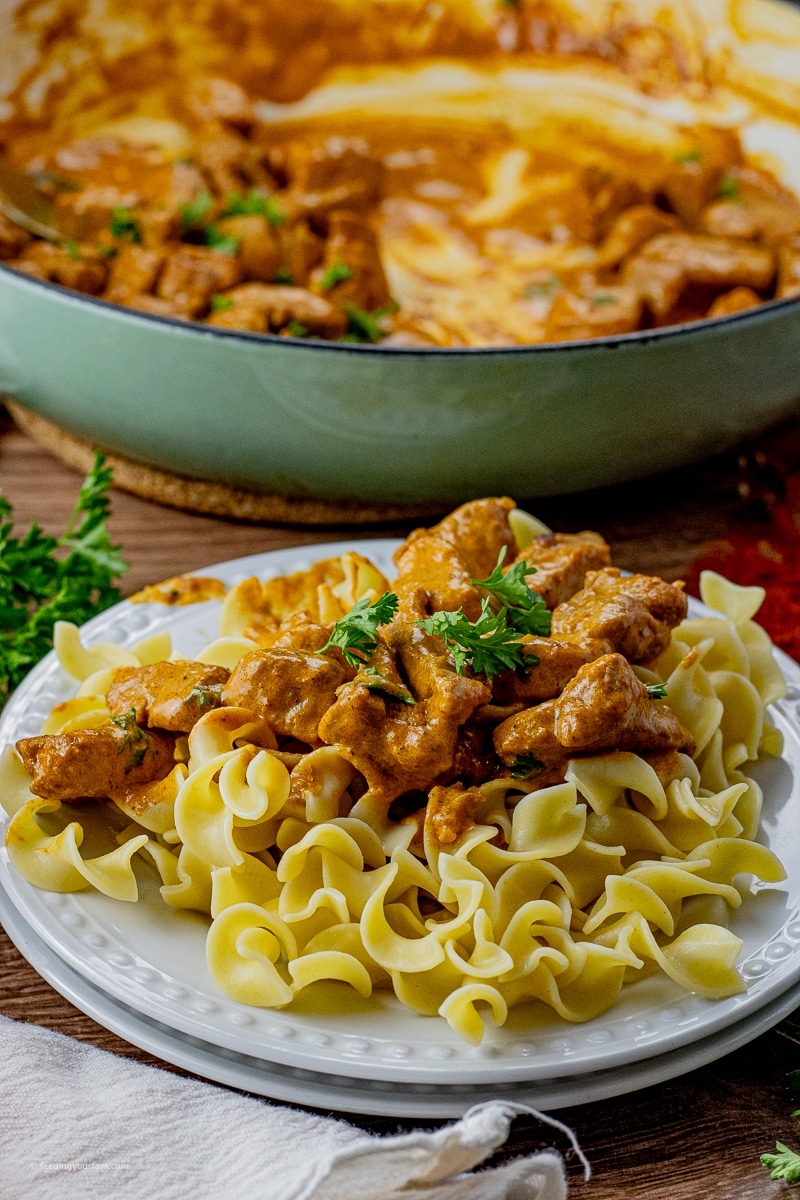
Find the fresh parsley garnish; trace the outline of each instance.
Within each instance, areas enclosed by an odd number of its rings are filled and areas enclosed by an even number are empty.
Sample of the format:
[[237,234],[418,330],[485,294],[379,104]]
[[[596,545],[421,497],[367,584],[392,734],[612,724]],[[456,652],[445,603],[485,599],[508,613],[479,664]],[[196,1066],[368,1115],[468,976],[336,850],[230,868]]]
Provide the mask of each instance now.
[[146,755],[149,743],[149,735],[136,723],[136,710],[133,708],[124,714],[110,717],[110,722],[125,732],[119,747],[119,754],[126,750],[130,750],[130,757],[124,768],[125,775],[142,764]]
[[225,207],[221,215],[223,217],[245,215],[257,215],[265,217],[271,226],[279,226],[285,223],[285,215],[273,197],[254,188],[246,193],[236,192],[229,195],[226,199]]
[[79,246],[77,242],[71,239],[66,239],[62,244],[64,248],[67,252],[71,261],[82,261],[82,254]]
[[506,608],[497,613],[492,613],[489,598],[483,600],[481,616],[472,624],[461,608],[454,612],[440,611],[429,618],[415,622],[427,632],[441,637],[453,657],[457,673],[463,674],[466,665],[471,665],[474,671],[485,674],[487,678],[507,670],[526,670],[530,664],[526,659],[519,632],[508,624]]
[[334,287],[338,283],[347,281],[352,278],[352,270],[347,264],[341,261],[336,261],[326,269],[322,277],[320,285],[322,291],[327,291]]
[[203,231],[205,244],[218,253],[235,254],[238,250],[241,241],[238,237],[226,234],[214,224],[210,222],[205,224]]
[[513,778],[520,780],[526,780],[540,773],[545,768],[545,764],[540,761],[532,753],[526,753],[515,758],[511,764],[511,773]]
[[279,284],[291,286],[294,284],[294,279],[290,272],[284,268],[280,268],[275,275],[272,282],[275,284]]
[[561,280],[555,276],[550,279],[542,282],[530,284],[523,289],[523,296],[527,298],[534,299],[551,298],[561,287]]
[[651,684],[645,685],[648,696],[653,699],[663,699],[667,697],[667,691],[666,686],[662,683],[658,684]]
[[341,306],[348,317],[348,332],[343,340],[373,343],[381,341],[386,335],[386,331],[382,325],[382,319],[397,311],[398,305],[394,302],[372,312],[368,312],[351,303],[346,303]]
[[211,308],[212,312],[217,313],[226,311],[234,307],[234,300],[221,294],[214,294],[211,298]]
[[108,493],[113,471],[104,466],[104,457],[98,453],[93,467],[80,489],[77,503],[63,535],[58,539],[44,534],[40,527],[34,523],[23,537],[15,537],[11,504],[0,494],[0,707],[29,670],[52,648],[54,622],[65,619],[80,625],[122,598],[114,582],[128,569],[117,547],[111,544],[106,525],[109,509]]
[[593,295],[591,302],[592,307],[597,307],[615,304],[619,303],[617,297],[611,294],[605,293]]
[[362,669],[357,677],[357,681],[362,683],[370,690],[384,693],[388,698],[397,700],[409,705],[413,705],[417,702],[408,690],[386,678],[373,665]]
[[377,647],[377,627],[388,623],[396,613],[399,605],[398,597],[392,593],[385,593],[372,604],[367,596],[356,603],[350,611],[336,623],[328,641],[322,648],[323,653],[333,647],[339,647],[349,665],[357,668],[364,667],[368,657]]
[[504,574],[502,568],[508,550],[504,546],[499,553],[497,563],[491,575],[485,580],[470,580],[473,584],[489,591],[502,605],[507,624],[519,633],[545,637],[550,635],[552,616],[541,596],[527,585],[525,577],[536,572],[535,566],[524,561],[516,563]]
[[800,1155],[794,1152],[781,1142],[776,1142],[777,1154],[766,1153],[761,1155],[761,1161],[765,1168],[770,1171],[770,1179],[775,1181],[783,1179],[790,1183],[800,1182]]
[[97,246],[96,251],[99,257],[105,259],[115,258],[118,253],[118,248],[104,243]]
[[196,699],[197,704],[201,711],[206,708],[214,708],[218,706],[220,699],[220,687],[212,688],[204,687],[200,684],[196,684],[191,690],[186,698],[187,704]]
[[180,205],[180,220],[183,233],[201,227],[204,223],[203,219],[211,209],[213,202],[209,191],[203,191],[191,202]]
[[294,320],[291,320],[286,327],[287,332],[293,337],[298,338],[304,338],[308,336],[310,331],[306,326],[301,323]]
[[131,214],[131,209],[117,205],[113,210],[109,225],[111,236],[117,238],[127,238],[133,243],[141,243],[142,239],[140,226]]
[[720,199],[733,200],[739,200],[741,197],[739,185],[734,177],[727,173],[722,176],[720,181],[717,194]]
[[679,152],[674,155],[674,161],[680,164],[698,163],[702,161],[703,155],[700,149],[694,148],[687,151]]

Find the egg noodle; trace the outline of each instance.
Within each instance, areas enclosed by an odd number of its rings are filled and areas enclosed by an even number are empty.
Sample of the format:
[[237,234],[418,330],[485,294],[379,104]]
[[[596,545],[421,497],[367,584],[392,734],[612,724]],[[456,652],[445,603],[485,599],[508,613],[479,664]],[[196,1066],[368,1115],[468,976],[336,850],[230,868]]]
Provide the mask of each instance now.
[[[547,787],[505,773],[480,784],[481,801],[452,843],[436,837],[435,821],[391,820],[386,807],[353,785],[358,773],[333,745],[298,753],[275,750],[262,719],[239,707],[219,707],[205,713],[178,743],[171,773],[118,803],[70,805],[36,796],[20,756],[9,745],[0,760],[0,798],[9,816],[7,852],[17,872],[37,888],[64,893],[92,888],[121,901],[137,901],[137,871],[155,867],[166,905],[208,914],[207,963],[216,985],[236,1002],[269,1008],[289,1005],[302,990],[319,981],[344,981],[366,998],[376,989],[390,989],[403,1004],[423,1015],[440,1015],[467,1042],[480,1043],[487,1018],[500,1027],[512,1006],[539,1000],[569,1022],[587,1021],[613,1006],[622,987],[657,970],[703,998],[724,998],[745,989],[735,964],[744,943],[725,926],[747,892],[734,884],[742,874],[775,884],[786,877],[777,856],[756,841],[762,800],[760,787],[742,768],[763,754],[780,755],[782,737],[766,718],[766,707],[786,691],[767,634],[752,619],[764,595],[707,572],[702,581],[702,600],[719,615],[684,619],[664,651],[635,672],[647,684],[665,683],[669,706],[696,743],[694,756],[678,753],[667,777],[641,756],[621,749],[570,759],[563,781]],[[74,698],[56,706],[43,728],[45,735],[98,727],[110,719],[105,697],[115,668],[155,664],[173,655],[169,634],[158,634],[130,650],[110,642],[85,648],[75,627],[62,623],[55,638],[59,663],[80,685]],[[285,582],[287,610],[315,591],[325,619],[334,620],[381,587],[380,571],[359,555],[344,555],[328,583],[320,567]],[[258,644],[246,635],[249,581],[231,592],[223,605],[222,634],[197,660],[230,668]],[[327,1003],[341,1004],[341,991],[329,990]]]

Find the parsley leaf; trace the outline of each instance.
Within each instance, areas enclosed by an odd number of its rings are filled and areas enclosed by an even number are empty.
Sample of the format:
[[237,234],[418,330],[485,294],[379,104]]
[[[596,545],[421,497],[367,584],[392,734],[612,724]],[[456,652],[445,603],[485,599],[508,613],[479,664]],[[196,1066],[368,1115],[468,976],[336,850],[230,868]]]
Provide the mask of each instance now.
[[481,615],[475,623],[471,623],[461,608],[453,612],[442,611],[415,623],[427,632],[441,637],[454,659],[457,673],[463,674],[465,665],[470,664],[475,672],[485,674],[487,678],[506,670],[525,670],[529,665],[524,654],[524,645],[519,639],[519,632],[506,622],[506,608],[494,615],[487,597],[483,602]]
[[203,219],[212,207],[212,197],[208,191],[203,191],[190,203],[182,204],[180,208],[180,220],[183,233],[202,226]]
[[321,651],[323,653],[332,647],[340,648],[347,662],[354,667],[363,667],[368,656],[377,648],[377,627],[388,623],[396,613],[399,605],[398,597],[392,593],[385,593],[372,604],[367,596],[356,603],[352,609],[334,625],[333,631],[328,641]]
[[513,778],[520,780],[526,780],[535,776],[545,769],[545,764],[538,760],[532,753],[526,753],[515,758],[511,764],[511,773]]
[[783,1179],[791,1183],[800,1181],[800,1155],[792,1151],[781,1142],[776,1142],[777,1155],[766,1153],[761,1155],[761,1161],[764,1167],[770,1171],[770,1179],[777,1181]]
[[653,699],[663,699],[667,697],[667,691],[666,686],[663,684],[650,684],[646,685],[646,690],[649,697]]
[[109,225],[111,236],[117,238],[129,238],[132,243],[141,243],[142,239],[140,227],[137,221],[132,217],[130,209],[122,206],[116,206],[113,210]]
[[346,282],[352,278],[352,270],[347,264],[339,260],[330,265],[325,271],[322,277],[320,285],[322,291],[328,291],[337,284],[341,282]]
[[290,320],[286,327],[287,332],[294,338],[304,338],[308,336],[310,331],[306,326],[301,323],[294,320]]
[[62,243],[63,247],[67,252],[71,261],[77,262],[82,260],[82,254],[79,246],[77,242],[71,239],[67,239]]
[[124,768],[125,775],[143,763],[150,741],[149,734],[137,725],[135,708],[131,708],[126,714],[109,717],[110,722],[125,732],[119,747],[119,754],[129,749],[130,753],[129,759]]
[[718,198],[735,201],[741,198],[739,186],[735,178],[727,173],[721,177],[718,189]]
[[253,188],[246,193],[236,192],[230,194],[226,199],[225,207],[221,215],[223,217],[245,215],[257,215],[265,217],[271,226],[278,226],[284,224],[286,217],[274,197]]
[[54,623],[61,619],[81,624],[122,598],[113,582],[128,569],[116,546],[111,545],[106,526],[109,509],[107,493],[113,475],[100,454],[81,488],[76,506],[62,538],[47,537],[35,523],[23,537],[15,537],[11,504],[0,494],[0,707],[31,668],[52,648]]
[[239,247],[240,241],[238,237],[226,234],[214,224],[210,222],[205,224],[203,231],[205,244],[218,253],[235,254]]
[[554,294],[560,290],[561,286],[561,281],[558,277],[554,276],[551,278],[539,283],[533,283],[527,286],[523,290],[523,296],[531,299],[552,298]]
[[346,303],[341,306],[348,317],[348,333],[344,340],[373,343],[379,342],[386,336],[387,332],[383,327],[381,319],[397,311],[397,304],[393,302],[372,312],[368,312],[351,303]]
[[214,294],[211,298],[211,308],[212,312],[217,313],[226,311],[234,307],[234,300],[221,294]]
[[362,669],[357,676],[357,682],[361,682],[370,690],[384,693],[388,698],[397,700],[409,705],[413,705],[417,702],[407,689],[383,676],[373,665]]
[[508,548],[503,547],[499,554],[497,563],[491,575],[485,580],[470,580],[473,584],[484,588],[503,604],[503,614],[509,626],[519,633],[537,636],[550,636],[552,616],[541,596],[528,587],[524,576],[537,572],[535,566],[522,561],[514,564],[504,575],[502,569]]
[[275,284],[279,284],[291,286],[295,283],[290,272],[284,268],[280,268],[276,273],[272,281]]
[[677,153],[673,156],[676,163],[683,164],[698,163],[702,161],[703,155],[700,149],[695,148],[684,152]]
[[596,294],[591,298],[591,307],[597,307],[615,304],[619,303],[616,296],[606,293]]

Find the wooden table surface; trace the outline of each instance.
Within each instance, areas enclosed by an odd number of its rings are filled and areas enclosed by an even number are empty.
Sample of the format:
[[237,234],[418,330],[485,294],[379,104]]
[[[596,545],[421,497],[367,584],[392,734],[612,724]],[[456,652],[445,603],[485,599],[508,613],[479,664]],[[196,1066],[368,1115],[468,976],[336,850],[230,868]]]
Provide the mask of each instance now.
[[[592,1181],[584,1185],[577,1164],[570,1159],[571,1196],[583,1200],[763,1200],[791,1194],[786,1184],[771,1182],[759,1161],[760,1153],[773,1150],[776,1139],[797,1147],[800,1143],[800,1123],[790,1115],[797,1104],[787,1090],[787,1072],[800,1066],[800,1034],[788,1022],[716,1063],[664,1084],[618,1098],[563,1110],[557,1115],[572,1126],[593,1166]],[[774,464],[783,469],[800,465],[800,420],[755,441],[739,453],[722,456],[703,465],[644,482],[577,497],[552,499],[528,505],[553,527],[572,531],[588,526],[602,532],[612,544],[615,562],[630,569],[656,572],[673,579],[684,574],[705,543],[722,537],[729,522],[749,519],[775,481]],[[131,566],[124,587],[129,593],[149,582],[240,555],[350,536],[343,528],[320,530],[249,526],[178,512],[117,492],[110,524],[114,540],[122,543]],[[21,526],[35,519],[49,532],[60,533],[74,502],[80,477],[55,461],[0,417],[0,487],[12,503]],[[39,977],[0,930],[0,1013],[41,1024],[142,1062],[159,1063],[82,1014]],[[513,1157],[552,1141],[535,1122],[521,1119],[500,1158]],[[378,1132],[392,1132],[402,1126],[398,1120],[350,1117],[358,1126]],[[393,535],[407,531],[388,525],[379,534]],[[377,536],[374,529],[355,536]]]

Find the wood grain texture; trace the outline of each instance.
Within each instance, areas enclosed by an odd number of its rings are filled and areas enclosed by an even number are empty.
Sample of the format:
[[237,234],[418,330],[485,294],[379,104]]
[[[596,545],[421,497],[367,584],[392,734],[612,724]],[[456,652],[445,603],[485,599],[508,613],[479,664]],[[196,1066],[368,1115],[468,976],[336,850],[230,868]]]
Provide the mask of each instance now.
[[[717,1063],[660,1086],[612,1100],[571,1108],[557,1114],[573,1127],[594,1168],[591,1183],[583,1184],[577,1164],[568,1156],[573,1200],[771,1200],[792,1194],[785,1185],[770,1182],[758,1159],[761,1152],[773,1150],[775,1139],[800,1144],[800,1128],[791,1115],[794,1104],[786,1089],[786,1072],[800,1067],[800,1049],[787,1023]],[[528,505],[553,527],[569,530],[596,528],[610,540],[618,565],[679,578],[706,542],[722,537],[730,520],[740,520],[754,497],[746,476],[757,454],[783,464],[800,462],[800,421],[762,439],[738,455],[729,455],[702,466],[645,482],[576,497],[549,499]],[[239,524],[169,510],[120,492],[114,495],[111,533],[122,544],[131,566],[124,587],[129,593],[150,582],[236,556],[352,536],[348,529],[302,530]],[[79,1011],[44,982],[0,930],[0,1012],[16,1019],[38,1023],[138,1061],[172,1068],[107,1031]],[[0,487],[12,502],[21,525],[36,519],[49,532],[60,533],[74,502],[80,477],[50,458],[7,422],[0,424]],[[553,1143],[566,1152],[565,1142],[528,1118],[516,1121],[512,1137],[497,1160],[507,1159]],[[350,1117],[354,1123],[374,1132],[391,1133],[405,1126],[395,1118]],[[407,527],[392,526],[358,533],[357,537],[403,535]],[[417,1121],[414,1126],[434,1126],[436,1122]]]

